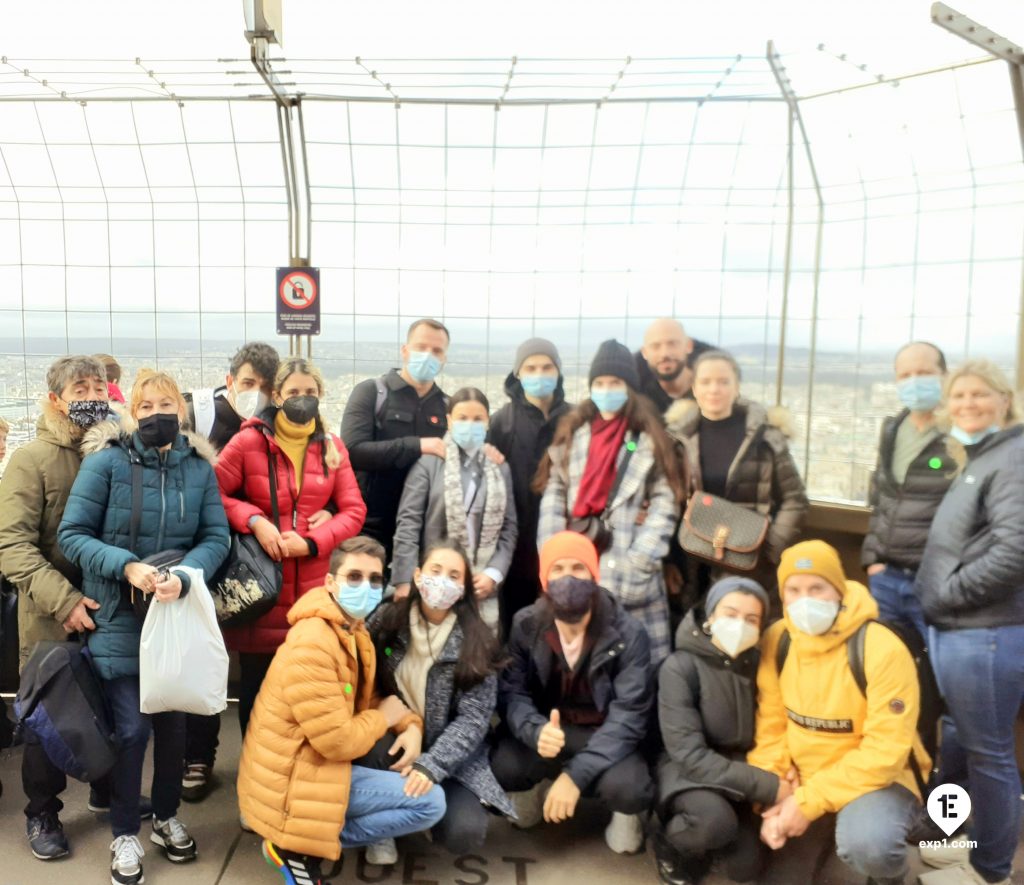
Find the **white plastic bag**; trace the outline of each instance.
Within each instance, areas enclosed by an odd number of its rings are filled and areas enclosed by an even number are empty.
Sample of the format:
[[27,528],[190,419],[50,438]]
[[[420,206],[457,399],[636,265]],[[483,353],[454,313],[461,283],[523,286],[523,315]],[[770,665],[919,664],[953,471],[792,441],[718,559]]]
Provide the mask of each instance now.
[[149,714],[170,711],[178,711],[202,715],[213,715],[225,710],[227,696],[228,656],[217,620],[214,605],[200,568],[176,567],[189,575],[191,582],[190,591],[184,598],[164,603],[152,600],[142,628],[139,655],[141,712]]

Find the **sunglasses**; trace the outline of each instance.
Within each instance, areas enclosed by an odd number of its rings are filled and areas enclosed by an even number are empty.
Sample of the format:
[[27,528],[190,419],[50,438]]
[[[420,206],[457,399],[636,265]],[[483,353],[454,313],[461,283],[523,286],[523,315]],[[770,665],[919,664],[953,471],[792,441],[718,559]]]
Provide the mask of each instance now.
[[349,587],[355,588],[368,581],[372,589],[382,589],[384,585],[384,578],[383,574],[376,572],[367,575],[358,570],[353,570],[341,575],[336,576],[336,580],[340,582],[344,581]]

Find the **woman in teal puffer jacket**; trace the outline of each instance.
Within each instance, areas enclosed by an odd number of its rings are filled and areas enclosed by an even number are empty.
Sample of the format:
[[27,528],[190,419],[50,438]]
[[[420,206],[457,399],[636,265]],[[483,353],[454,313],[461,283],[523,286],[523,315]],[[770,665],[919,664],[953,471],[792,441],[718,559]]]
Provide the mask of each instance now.
[[[181,563],[212,576],[227,555],[230,536],[212,464],[213,450],[203,438],[179,432],[186,406],[176,383],[168,374],[142,369],[132,390],[130,416],[118,428],[107,421],[87,434],[81,449],[86,456],[71,491],[58,533],[59,544],[66,557],[83,571],[82,593],[100,604],[87,642],[111,709],[119,745],[119,758],[111,774],[112,883],[134,885],[142,881],[139,805],[143,760],[151,726],[154,734],[153,842],[164,848],[169,860],[178,863],[196,858],[196,845],[176,815],[180,798],[184,743],[184,713],[141,714],[139,696],[139,650],[142,622],[133,611],[129,593],[153,593],[157,604],[172,604],[191,589],[187,574],[180,571],[161,572],[141,561],[154,554],[174,549],[187,551]],[[135,543],[131,543],[133,464],[141,465],[141,505]]]

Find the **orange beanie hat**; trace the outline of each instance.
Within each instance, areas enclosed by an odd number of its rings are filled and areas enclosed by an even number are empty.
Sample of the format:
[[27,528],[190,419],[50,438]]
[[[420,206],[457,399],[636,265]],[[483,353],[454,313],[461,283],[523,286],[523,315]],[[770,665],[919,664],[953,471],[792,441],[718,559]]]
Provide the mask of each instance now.
[[783,552],[777,572],[780,594],[787,578],[795,574],[811,574],[825,579],[843,595],[846,591],[846,576],[838,553],[832,546],[821,540],[808,540],[792,546]]
[[540,551],[540,578],[542,586],[546,592],[548,583],[548,573],[553,563],[561,559],[568,558],[577,559],[586,565],[596,583],[600,580],[599,559],[596,549],[591,541],[579,533],[568,531],[563,531],[554,535],[545,542]]

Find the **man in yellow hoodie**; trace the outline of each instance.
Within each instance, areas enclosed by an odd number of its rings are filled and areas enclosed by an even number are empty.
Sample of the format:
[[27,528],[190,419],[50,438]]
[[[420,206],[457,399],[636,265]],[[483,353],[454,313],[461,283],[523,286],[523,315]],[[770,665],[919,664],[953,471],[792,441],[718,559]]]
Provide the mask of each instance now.
[[[762,838],[773,850],[802,835],[813,821],[827,813],[837,813],[836,834],[837,854],[848,866],[877,885],[903,883],[907,870],[906,834],[918,815],[921,799],[910,761],[912,752],[922,772],[928,772],[931,763],[918,737],[919,687],[915,662],[904,643],[882,624],[868,624],[864,638],[865,693],[859,688],[850,667],[847,642],[867,622],[879,616],[876,603],[862,584],[846,579],[838,553],[823,541],[797,543],[782,554],[777,576],[785,616],[764,635],[758,678],[758,707],[754,747],[748,755],[748,763],[794,781],[794,793],[763,813]],[[787,633],[789,645],[780,669],[779,645]]]

